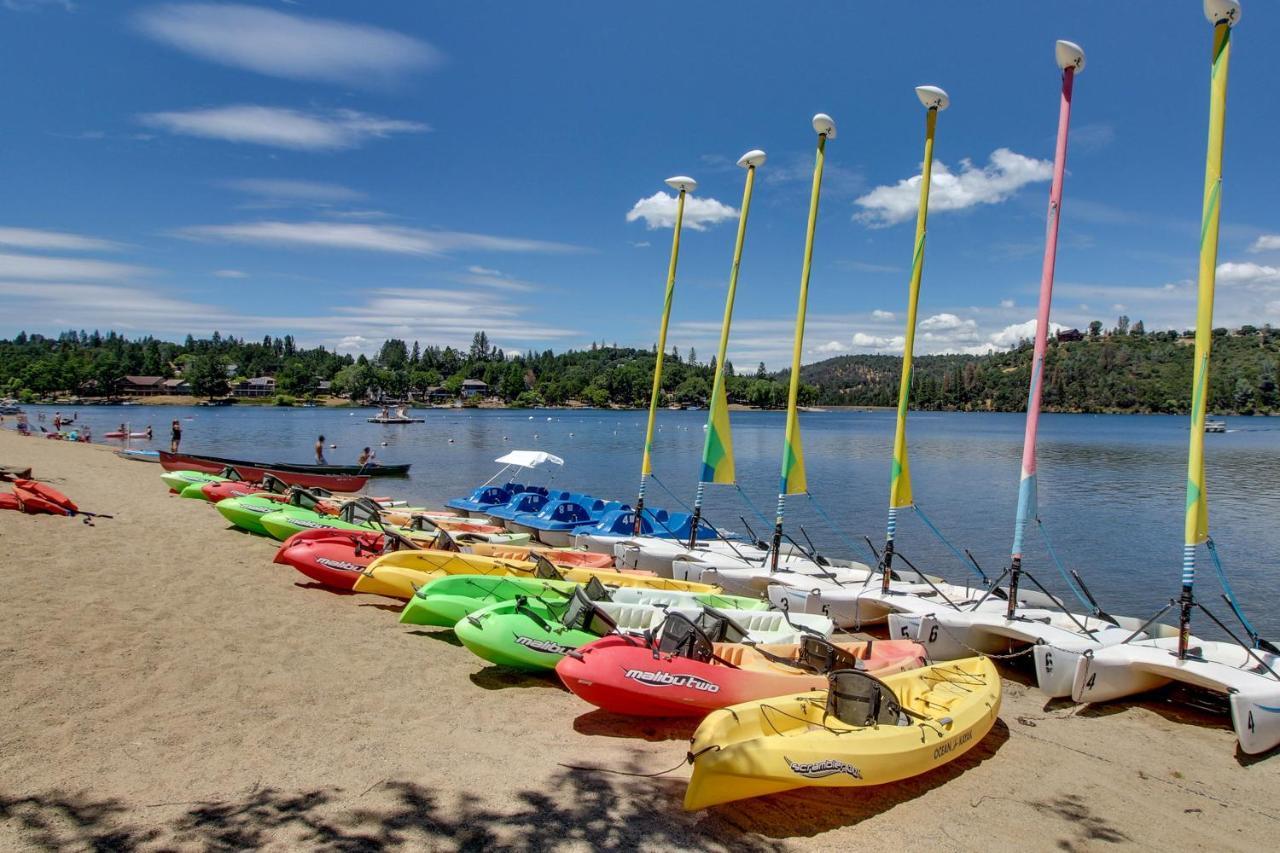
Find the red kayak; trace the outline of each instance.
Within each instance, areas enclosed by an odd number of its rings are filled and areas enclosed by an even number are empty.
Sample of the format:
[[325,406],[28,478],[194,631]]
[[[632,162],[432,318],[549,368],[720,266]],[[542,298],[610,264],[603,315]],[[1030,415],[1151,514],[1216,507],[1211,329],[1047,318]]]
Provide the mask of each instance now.
[[[244,481],[261,481],[265,475],[269,474],[290,485],[297,485],[309,488],[322,488],[332,492],[358,492],[368,484],[369,475],[323,474],[283,470],[258,465],[235,464],[230,465]],[[193,470],[219,475],[228,465],[195,457],[159,451],[161,465],[167,471]]]
[[[925,650],[920,644],[905,640],[834,643],[808,636],[801,644],[752,646],[730,643],[712,643],[703,634],[698,645],[701,653],[691,657],[678,651],[660,651],[643,639],[610,635],[593,642],[564,657],[555,668],[563,683],[583,700],[610,712],[640,716],[702,716],[714,710],[740,703],[828,688],[827,673],[833,669],[859,668],[879,677],[925,665]],[[676,617],[675,613],[664,623],[663,634]],[[660,649],[667,645],[661,638],[653,642]]]
[[16,497],[23,511],[32,514],[48,514],[68,516],[73,515],[78,511],[78,506],[66,495],[46,484],[24,479],[16,479],[14,483]]
[[341,590],[351,590],[362,572],[373,560],[384,552],[385,537],[378,533],[327,528],[307,530],[293,535],[282,544],[274,558],[275,563],[292,566],[311,580],[328,587]]
[[21,507],[20,503],[16,495],[11,493],[0,493],[0,510],[11,510],[20,511]]
[[206,500],[213,503],[229,498],[246,496],[251,494],[283,502],[288,500],[288,495],[276,494],[266,491],[261,483],[240,481],[222,481],[203,484],[200,489]]

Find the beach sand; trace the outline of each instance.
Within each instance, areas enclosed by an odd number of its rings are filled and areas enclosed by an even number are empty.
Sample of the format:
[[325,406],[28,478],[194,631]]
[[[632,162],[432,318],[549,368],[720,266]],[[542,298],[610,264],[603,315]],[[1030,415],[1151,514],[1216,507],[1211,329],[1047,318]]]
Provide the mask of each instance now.
[[275,544],[231,531],[209,505],[166,495],[156,465],[124,461],[102,448],[20,437],[0,431],[0,464],[27,465],[89,510],[116,515],[89,527],[78,520],[0,513],[0,849],[381,849],[396,847],[444,849],[944,850],[1245,849],[1270,848],[1280,827],[1280,757],[1240,757],[1226,719],[1162,701],[1084,709],[1046,701],[1014,671],[1006,679],[1001,723],[969,754],[929,775],[882,788],[808,791],[742,802],[688,816],[680,808],[687,768],[656,778],[638,778],[567,765],[653,774],[681,762],[693,724],[619,719],[591,709],[548,678],[521,677],[482,665],[446,632],[399,625],[394,601],[312,588],[292,569],[270,563]]

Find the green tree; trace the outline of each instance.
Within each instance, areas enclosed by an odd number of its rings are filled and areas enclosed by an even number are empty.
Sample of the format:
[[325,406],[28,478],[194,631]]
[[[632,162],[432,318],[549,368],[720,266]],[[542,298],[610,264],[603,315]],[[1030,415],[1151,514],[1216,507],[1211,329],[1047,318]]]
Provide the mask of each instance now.
[[229,391],[226,374],[226,363],[223,357],[213,352],[209,352],[195,357],[189,360],[184,377],[191,388],[194,395],[210,398],[223,396]]

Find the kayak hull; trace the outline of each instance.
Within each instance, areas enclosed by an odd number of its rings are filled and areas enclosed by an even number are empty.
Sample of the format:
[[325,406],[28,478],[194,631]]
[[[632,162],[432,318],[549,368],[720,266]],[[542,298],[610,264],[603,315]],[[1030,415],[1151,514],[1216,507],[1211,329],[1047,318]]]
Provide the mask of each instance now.
[[381,552],[384,536],[369,532],[347,531],[310,530],[293,535],[281,545],[274,558],[275,563],[291,566],[313,582],[336,590],[351,591],[361,573]]

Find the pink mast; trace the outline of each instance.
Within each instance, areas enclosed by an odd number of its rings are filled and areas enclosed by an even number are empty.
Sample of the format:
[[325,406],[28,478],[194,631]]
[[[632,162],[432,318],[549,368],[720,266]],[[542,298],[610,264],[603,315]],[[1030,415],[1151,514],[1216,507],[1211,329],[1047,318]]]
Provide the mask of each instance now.
[[1054,56],[1062,72],[1060,107],[1053,176],[1049,201],[1040,293],[1025,430],[1021,475],[1011,563],[1011,576],[1008,603],[1009,617],[1012,618],[1016,605],[1018,581],[1020,577],[1024,534],[1028,523],[1037,516],[1036,443],[1044,375],[1044,369],[1064,179],[1074,77],[1084,66],[1084,53],[1078,45],[1067,41],[1057,41]]

